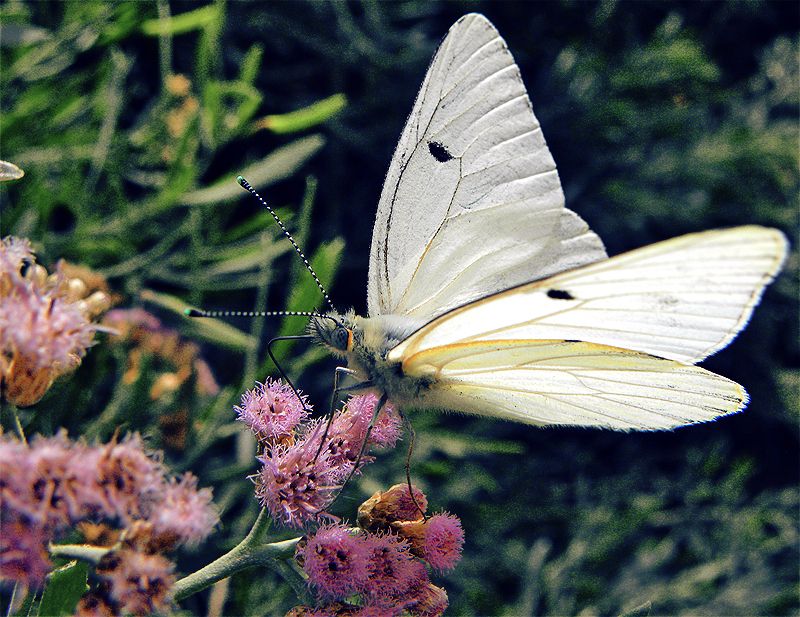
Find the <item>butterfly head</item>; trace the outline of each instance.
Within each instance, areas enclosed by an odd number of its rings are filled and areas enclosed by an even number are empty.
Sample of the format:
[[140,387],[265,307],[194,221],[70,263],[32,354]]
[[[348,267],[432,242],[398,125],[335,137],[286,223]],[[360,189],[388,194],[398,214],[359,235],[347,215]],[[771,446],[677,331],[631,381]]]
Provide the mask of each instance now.
[[342,315],[335,312],[330,312],[323,315],[313,316],[309,325],[309,332],[334,355],[338,357],[344,357],[353,350],[353,315],[349,314]]

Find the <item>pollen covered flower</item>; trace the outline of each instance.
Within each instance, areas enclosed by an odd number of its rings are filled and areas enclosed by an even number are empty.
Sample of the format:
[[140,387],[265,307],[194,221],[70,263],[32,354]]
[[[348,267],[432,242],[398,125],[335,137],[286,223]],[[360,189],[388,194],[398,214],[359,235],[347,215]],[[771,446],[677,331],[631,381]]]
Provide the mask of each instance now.
[[368,452],[370,446],[392,446],[399,436],[399,415],[392,406],[385,407],[369,431],[378,398],[373,394],[351,398],[343,409],[336,411],[330,422],[327,418],[307,419],[309,406],[307,398],[279,380],[268,380],[243,395],[241,405],[234,408],[239,419],[252,430],[259,442],[261,469],[255,476],[256,496],[264,507],[268,508],[273,518],[289,526],[298,527],[330,516],[324,511],[333,501],[344,482],[364,465],[375,459]]
[[242,395],[241,405],[234,408],[237,413],[237,419],[247,425],[260,441],[272,443],[282,440],[290,436],[292,432],[308,415],[309,405],[305,396],[298,397],[288,385],[276,380],[268,379],[263,383],[257,383],[256,388],[249,390]]
[[363,589],[367,582],[369,574],[369,559],[373,550],[361,535],[353,534],[346,526],[334,524],[321,527],[307,543],[299,554],[303,562],[303,568],[309,578],[309,584],[316,588],[322,596],[336,599],[340,599]]
[[8,401],[19,406],[29,406],[39,401],[57,377],[76,369],[92,342],[97,326],[90,321],[91,315],[85,302],[73,300],[69,293],[68,279],[59,270],[49,278],[43,267],[36,265],[29,241],[9,237],[0,241],[0,389]]

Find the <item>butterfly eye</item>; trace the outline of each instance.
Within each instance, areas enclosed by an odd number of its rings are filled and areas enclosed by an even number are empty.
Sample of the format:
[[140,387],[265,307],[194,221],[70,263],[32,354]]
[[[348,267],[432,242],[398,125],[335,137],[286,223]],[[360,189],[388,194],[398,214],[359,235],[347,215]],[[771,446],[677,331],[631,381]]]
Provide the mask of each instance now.
[[342,326],[338,326],[333,332],[331,336],[331,343],[334,347],[343,351],[348,351],[350,348],[352,334],[350,330]]

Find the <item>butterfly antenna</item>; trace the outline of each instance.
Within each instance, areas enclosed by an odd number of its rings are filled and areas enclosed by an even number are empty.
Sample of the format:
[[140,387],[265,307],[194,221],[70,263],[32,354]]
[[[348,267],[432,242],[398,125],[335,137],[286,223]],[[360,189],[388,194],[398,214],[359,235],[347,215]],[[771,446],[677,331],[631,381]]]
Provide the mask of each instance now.
[[283,316],[300,316],[334,319],[326,315],[313,311],[248,311],[226,310],[207,310],[190,308],[192,309],[185,309],[184,314],[189,317],[208,318],[243,317],[260,317]]
[[335,310],[333,305],[325,289],[306,257],[292,236],[282,222],[277,214],[256,191],[244,177],[238,175],[237,181],[240,185],[258,199],[259,201],[267,210],[272,216],[301,259],[307,269],[310,273],[321,292],[325,301],[332,311]]

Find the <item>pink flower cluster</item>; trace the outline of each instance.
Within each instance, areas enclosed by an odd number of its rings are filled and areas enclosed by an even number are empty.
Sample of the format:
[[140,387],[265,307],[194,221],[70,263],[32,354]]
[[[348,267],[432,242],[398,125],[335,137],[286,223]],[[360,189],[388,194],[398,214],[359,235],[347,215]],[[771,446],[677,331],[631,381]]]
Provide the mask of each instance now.
[[425,519],[420,509],[425,507],[425,499],[421,491],[415,494],[416,505],[410,498],[407,485],[396,485],[384,493],[377,493],[359,509],[359,529],[350,529],[343,525],[323,525],[297,549],[297,558],[308,577],[309,585],[316,589],[320,604],[316,607],[298,607],[289,615],[315,617],[334,615],[353,617],[408,615],[431,617],[442,615],[448,604],[447,592],[431,583],[426,564],[439,571],[452,569],[460,558],[464,537],[459,520],[450,514],[437,514]]
[[[104,521],[116,529],[123,529],[121,538],[136,534],[138,550],[143,556],[113,557],[121,564],[150,563],[169,564],[159,570],[162,579],[169,579],[171,563],[163,558],[155,559],[155,552],[172,549],[177,545],[197,543],[208,535],[218,520],[210,489],[197,489],[197,479],[188,473],[177,479],[166,479],[166,469],[159,459],[146,453],[141,438],[135,434],[123,440],[95,446],[69,440],[63,431],[54,437],[36,437],[27,445],[7,435],[0,435],[0,514],[4,530],[0,537],[0,579],[8,579],[30,586],[40,585],[51,567],[46,544],[68,528],[87,522]],[[134,592],[120,588],[118,581],[135,579],[118,575],[118,568],[107,568],[115,575],[109,577],[110,595],[116,597]],[[116,605],[123,612],[137,612],[124,601]]]
[[19,406],[28,406],[39,401],[56,378],[76,368],[92,343],[97,326],[90,321],[85,303],[70,301],[61,273],[57,272],[49,282],[45,269],[37,265],[30,244],[27,240],[8,237],[0,241],[0,389],[7,400]]
[[290,387],[279,381],[268,380],[243,395],[241,405],[236,407],[238,418],[250,428],[259,440],[262,467],[255,477],[256,495],[263,507],[268,509],[272,517],[288,526],[299,527],[327,516],[324,510],[333,502],[345,479],[375,458],[366,454],[371,447],[391,448],[395,445],[400,435],[401,423],[399,414],[392,404],[386,404],[372,422],[378,400],[374,394],[351,397],[343,409],[336,412],[328,425],[328,419],[308,420],[309,405],[305,396],[298,397]]

